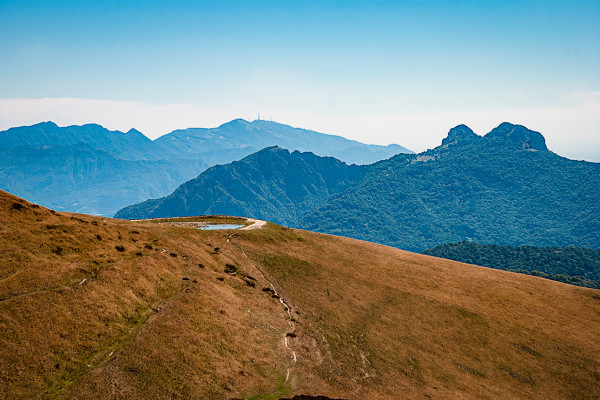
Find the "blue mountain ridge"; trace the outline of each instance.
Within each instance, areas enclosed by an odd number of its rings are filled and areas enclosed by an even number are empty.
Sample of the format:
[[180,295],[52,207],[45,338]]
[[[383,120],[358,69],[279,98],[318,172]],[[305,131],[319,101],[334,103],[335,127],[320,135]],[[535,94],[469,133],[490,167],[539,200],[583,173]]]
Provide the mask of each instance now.
[[407,150],[397,145],[384,146],[368,145],[340,137],[292,127],[274,122],[258,120],[251,123],[237,118],[214,129],[192,128],[172,132],[152,141],[134,128],[127,132],[111,131],[97,124],[60,127],[50,121],[29,126],[12,128],[0,133],[0,188],[16,195],[59,210],[81,212],[110,216],[126,205],[149,198],[161,197],[171,192],[180,184],[196,176],[208,167],[238,160],[264,147],[278,145],[292,149],[310,150],[324,156],[334,155],[350,163],[364,164],[383,159]]
[[[464,125],[453,128],[440,146],[419,154],[402,154],[365,166],[350,175],[346,163],[333,169],[342,185],[333,190],[325,184],[313,185],[311,177],[318,177],[330,172],[331,167],[316,161],[320,158],[310,153],[287,152],[277,148],[267,148],[240,161],[208,170],[180,187],[169,196],[133,205],[120,210],[115,216],[121,218],[144,218],[218,213],[260,218],[295,227],[385,244],[411,251],[420,251],[443,243],[471,240],[481,243],[512,245],[600,247],[600,164],[566,159],[548,150],[543,135],[519,125],[503,123],[484,136],[477,135]],[[284,194],[299,188],[305,192],[301,198],[295,198]],[[303,168],[289,168],[295,163],[311,158],[311,162]],[[294,171],[293,180],[288,172]]]

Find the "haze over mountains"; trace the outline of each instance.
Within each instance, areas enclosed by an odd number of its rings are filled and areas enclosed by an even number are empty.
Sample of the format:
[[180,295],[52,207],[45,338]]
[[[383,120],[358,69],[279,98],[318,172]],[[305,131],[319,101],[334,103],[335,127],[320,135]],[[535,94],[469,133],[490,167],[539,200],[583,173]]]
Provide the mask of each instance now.
[[411,153],[413,152],[397,144],[385,146],[377,145],[368,145],[336,135],[329,135],[264,120],[257,120],[250,122],[241,119],[237,119],[213,129],[195,128],[174,131],[155,140],[156,144],[175,154],[187,153],[191,152],[196,154],[210,165],[221,164],[237,160],[242,158],[266,147],[277,146],[290,150],[295,150],[311,152],[320,156],[331,156],[350,164],[368,164],[388,158],[399,153]]
[[230,164],[214,166],[203,173],[198,177],[183,184],[170,195],[159,199],[151,199],[141,203],[127,207],[116,213],[115,218],[147,218],[181,216],[218,214],[242,216],[246,215],[296,227],[306,213],[319,207],[331,196],[342,192],[361,180],[367,170],[364,166],[348,165],[332,157],[319,157],[312,153],[290,152],[279,147],[269,147]]
[[135,202],[168,194],[180,184],[196,176],[207,167],[237,160],[267,146],[279,145],[291,149],[307,150],[322,155],[333,155],[349,163],[370,163],[407,150],[397,145],[384,146],[368,145],[336,136],[295,128],[274,122],[258,120],[250,122],[239,119],[211,129],[193,128],[175,131],[152,141],[134,129],[127,132],[110,131],[96,124],[79,126],[59,127],[51,121],[30,126],[13,128],[0,133],[0,188],[56,209],[105,215],[111,215],[119,209]]
[[[543,136],[522,126],[503,123],[482,138],[463,125],[452,128],[441,146],[420,154],[400,154],[378,163],[359,167],[348,176],[347,167],[339,164],[332,170],[322,168],[333,163],[316,162],[316,157],[274,148],[265,149],[239,162],[210,169],[180,187],[171,195],[131,206],[119,211],[116,216],[120,218],[142,218],[219,213],[257,217],[305,229],[357,238],[413,251],[420,251],[440,244],[465,240],[481,243],[515,245],[600,247],[600,164],[566,159],[547,150]],[[314,179],[331,173],[338,174],[330,183],[343,182],[336,190],[323,190],[328,185],[321,178],[316,185]],[[283,160],[287,166],[302,162],[303,167],[292,175],[287,168],[272,168]],[[298,199],[283,194],[301,191],[303,196]]]

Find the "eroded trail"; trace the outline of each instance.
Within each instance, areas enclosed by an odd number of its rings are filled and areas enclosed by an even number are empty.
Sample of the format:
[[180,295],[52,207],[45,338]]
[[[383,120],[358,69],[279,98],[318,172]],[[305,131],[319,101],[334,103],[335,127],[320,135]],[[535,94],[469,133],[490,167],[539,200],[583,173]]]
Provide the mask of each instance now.
[[[231,238],[236,234],[234,233],[227,236],[227,242],[238,249],[253,265],[256,269],[269,284],[274,294],[279,300],[284,307],[288,315],[287,322],[290,328],[290,330],[284,334],[284,343],[285,347],[290,353],[291,365],[287,368],[286,375],[286,381],[289,380],[291,370],[295,365],[297,361],[297,354],[291,347],[289,340],[290,337],[295,337],[295,325],[293,321],[292,308],[286,301],[277,291],[277,290],[271,281],[251,258],[246,253],[242,248],[231,241]],[[250,228],[253,229],[260,228],[267,222],[263,221],[256,221],[264,223],[255,228]]]
[[242,228],[239,229],[241,230],[246,230],[261,229],[267,222],[263,220],[260,220],[252,218],[247,218],[246,220],[247,222],[251,222],[253,223],[249,225]]

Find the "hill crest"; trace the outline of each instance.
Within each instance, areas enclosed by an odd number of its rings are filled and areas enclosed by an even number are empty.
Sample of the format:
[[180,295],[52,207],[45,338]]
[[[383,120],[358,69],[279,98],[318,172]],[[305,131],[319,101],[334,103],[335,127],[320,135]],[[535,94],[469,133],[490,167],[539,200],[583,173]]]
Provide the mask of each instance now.
[[541,133],[528,129],[521,125],[516,125],[506,122],[504,122],[484,136],[486,137],[484,138],[505,140],[512,143],[519,145],[524,149],[529,149],[543,151],[549,151],[545,143],[545,138]]
[[155,398],[289,398],[300,394],[343,399],[397,399],[400,392],[407,398],[565,398],[594,399],[599,397],[598,372],[600,365],[600,298],[598,292],[537,278],[420,255],[362,241],[291,229],[269,223],[261,229],[242,231],[202,231],[166,221],[133,222],[51,211],[0,191],[0,244],[4,257],[0,267],[0,397],[15,399],[58,397],[67,399],[108,397],[124,399]]

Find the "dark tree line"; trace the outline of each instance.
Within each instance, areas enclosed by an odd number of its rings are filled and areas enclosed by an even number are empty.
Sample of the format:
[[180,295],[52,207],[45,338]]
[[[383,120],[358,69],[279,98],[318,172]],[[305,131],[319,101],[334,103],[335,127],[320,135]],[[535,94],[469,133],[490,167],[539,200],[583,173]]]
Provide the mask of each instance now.
[[497,269],[506,270],[538,276],[575,285],[600,289],[600,250],[595,250],[577,247],[558,247],[512,246],[480,244],[463,241],[462,242],[439,245],[421,252],[424,254]]

